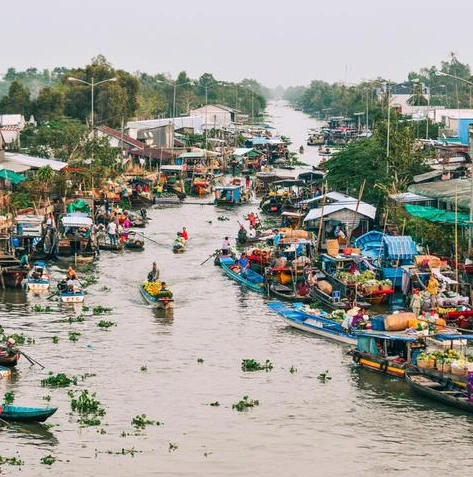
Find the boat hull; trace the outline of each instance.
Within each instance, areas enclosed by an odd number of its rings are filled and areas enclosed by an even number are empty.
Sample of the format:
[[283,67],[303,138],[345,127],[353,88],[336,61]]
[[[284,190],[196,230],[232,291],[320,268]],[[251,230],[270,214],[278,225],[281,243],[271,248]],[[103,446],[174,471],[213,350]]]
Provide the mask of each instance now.
[[323,317],[307,313],[290,308],[279,302],[272,302],[267,305],[276,313],[290,326],[297,329],[326,338],[342,343],[351,345],[356,344],[356,336],[345,332],[339,323],[333,321]]
[[66,292],[62,292],[60,296],[63,303],[82,303],[84,300],[84,293],[82,292],[70,293]]
[[26,407],[7,405],[3,405],[1,415],[0,413],[0,418],[7,421],[28,422],[44,422],[57,411],[57,408],[53,407],[36,408],[30,407]]
[[237,263],[230,257],[221,257],[219,260],[220,265],[225,274],[230,278],[235,281],[247,288],[258,293],[263,294],[267,292],[264,282],[264,277],[263,277],[250,269],[247,270],[247,272],[249,279],[247,279],[240,274],[233,271],[230,267]]
[[166,298],[168,297],[160,298],[154,297],[147,292],[141,284],[140,287],[140,292],[145,301],[150,305],[158,309],[166,310],[174,308],[174,302],[173,298]]

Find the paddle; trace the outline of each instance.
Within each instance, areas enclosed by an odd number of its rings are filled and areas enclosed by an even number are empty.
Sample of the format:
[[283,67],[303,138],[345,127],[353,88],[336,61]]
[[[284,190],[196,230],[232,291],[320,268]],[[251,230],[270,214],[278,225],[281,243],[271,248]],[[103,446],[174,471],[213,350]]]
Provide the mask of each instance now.
[[207,262],[207,261],[213,257],[214,257],[221,251],[218,249],[213,253],[205,260],[201,263],[199,264],[202,265]]
[[43,369],[46,367],[42,365],[42,364],[32,358],[22,351],[19,352],[33,365],[36,364],[40,366]]
[[139,232],[137,232],[135,231],[136,234],[140,235],[146,239],[151,241],[157,244],[158,244],[158,242],[152,239],[151,239],[143,234]]

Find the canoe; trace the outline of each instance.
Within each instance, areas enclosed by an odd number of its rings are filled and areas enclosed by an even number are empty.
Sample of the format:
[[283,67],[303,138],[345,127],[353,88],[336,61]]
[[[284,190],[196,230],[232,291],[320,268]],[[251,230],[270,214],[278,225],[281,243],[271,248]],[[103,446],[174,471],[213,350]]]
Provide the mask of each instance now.
[[144,241],[138,239],[134,239],[130,240],[130,238],[124,245],[126,249],[131,250],[144,250]]
[[44,262],[38,261],[34,263],[33,267],[26,278],[25,287],[27,291],[31,291],[37,293],[49,290],[50,286],[50,278],[48,273]]
[[98,246],[100,250],[111,251],[122,251],[124,247],[124,243],[120,242],[116,243],[117,244],[112,244],[104,242],[99,242]]
[[16,366],[21,355],[20,351],[3,346],[0,346],[0,366],[11,367]]
[[266,293],[265,280],[263,276],[257,273],[250,269],[247,269],[243,275],[239,272],[235,271],[231,267],[237,264],[231,257],[227,256],[222,256],[219,260],[220,265],[225,274],[230,278],[238,282],[238,283],[251,290],[262,294]]
[[144,288],[142,283],[140,286],[140,292],[146,302],[154,307],[158,309],[163,309],[165,310],[173,308],[174,304],[174,299],[170,297],[164,297],[160,298],[150,295]]
[[292,302],[296,302],[309,303],[313,302],[312,296],[308,295],[302,296],[296,293],[293,288],[277,283],[270,283],[268,287],[270,294],[282,300]]
[[313,314],[303,311],[297,307],[289,307],[280,302],[272,302],[267,305],[276,313],[290,326],[298,329],[343,343],[350,344],[356,344],[356,335],[345,331],[339,323],[326,317],[326,314],[322,312],[318,315]]
[[84,292],[82,291],[70,292],[66,291],[62,291],[60,294],[61,300],[62,302],[67,303],[80,303],[84,301]]
[[407,370],[405,374],[406,381],[412,390],[417,393],[426,397],[468,412],[473,412],[473,401],[468,401],[468,393],[466,389],[460,386],[450,379],[441,376],[431,375],[413,370]]
[[0,408],[2,411],[0,414],[0,418],[7,421],[32,422],[43,422],[45,421],[56,412],[58,408],[49,406],[45,407],[30,407],[7,405],[2,405]]

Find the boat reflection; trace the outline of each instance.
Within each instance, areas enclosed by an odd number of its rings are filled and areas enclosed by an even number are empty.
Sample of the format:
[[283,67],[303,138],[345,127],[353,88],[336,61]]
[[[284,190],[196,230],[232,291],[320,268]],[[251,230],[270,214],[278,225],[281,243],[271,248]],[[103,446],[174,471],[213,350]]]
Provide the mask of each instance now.
[[7,433],[8,437],[13,439],[17,438],[30,441],[34,444],[43,444],[51,446],[56,446],[59,442],[47,424],[35,423],[16,423],[14,422],[9,425],[3,425],[3,430]]
[[159,324],[166,325],[170,325],[173,323],[174,319],[174,310],[173,308],[163,309],[153,308],[153,314],[156,320]]

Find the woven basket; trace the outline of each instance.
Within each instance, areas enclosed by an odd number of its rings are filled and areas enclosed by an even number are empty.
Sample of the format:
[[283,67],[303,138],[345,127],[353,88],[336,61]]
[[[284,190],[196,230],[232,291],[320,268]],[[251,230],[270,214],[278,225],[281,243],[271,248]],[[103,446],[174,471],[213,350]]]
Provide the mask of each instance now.
[[435,360],[418,360],[417,362],[417,366],[420,368],[427,369],[433,369],[435,365]]
[[440,372],[445,373],[451,373],[452,369],[451,364],[449,363],[441,363],[437,365],[437,368]]
[[339,251],[339,244],[338,239],[327,239],[326,242],[327,254],[334,257],[338,255]]
[[465,368],[455,367],[452,366],[451,369],[451,373],[457,376],[464,376],[467,374],[467,370]]

